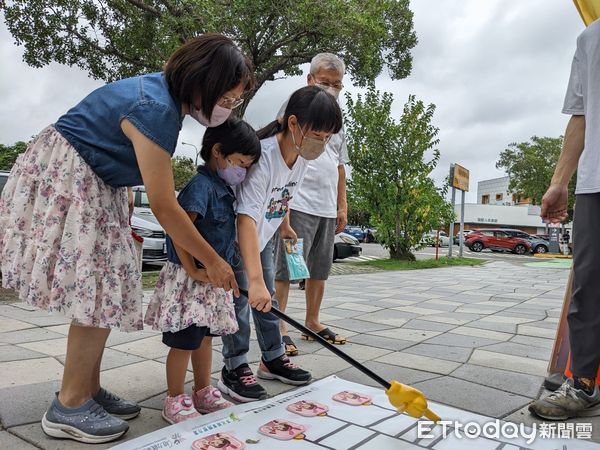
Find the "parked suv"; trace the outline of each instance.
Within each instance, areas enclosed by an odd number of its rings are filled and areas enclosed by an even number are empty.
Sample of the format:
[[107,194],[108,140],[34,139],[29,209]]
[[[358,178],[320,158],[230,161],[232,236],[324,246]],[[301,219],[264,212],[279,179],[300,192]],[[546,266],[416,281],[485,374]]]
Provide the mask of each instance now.
[[161,265],[167,260],[166,245],[166,236],[164,230],[153,214],[150,208],[145,190],[143,186],[133,187],[134,201],[134,212],[131,219],[132,230],[144,238],[142,259],[144,263]]
[[532,246],[531,242],[526,239],[512,236],[502,229],[483,229],[479,230],[475,230],[468,235],[466,239],[465,244],[471,251],[480,252],[484,249],[488,248],[494,251],[510,251],[522,255],[531,251]]
[[501,229],[505,232],[514,237],[525,239],[531,243],[532,253],[547,253],[549,248],[548,246],[549,242],[545,240],[534,235],[531,235],[527,233],[517,229]]
[[0,193],[1,193],[7,181],[9,174],[9,172],[0,170]]

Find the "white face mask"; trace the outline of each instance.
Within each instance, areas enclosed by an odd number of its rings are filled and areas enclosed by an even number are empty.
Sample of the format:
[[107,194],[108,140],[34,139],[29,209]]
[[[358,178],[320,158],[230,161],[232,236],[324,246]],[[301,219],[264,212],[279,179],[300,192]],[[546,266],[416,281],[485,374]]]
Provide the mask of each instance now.
[[208,119],[201,110],[194,107],[190,105],[190,115],[202,125],[206,127],[215,127],[220,125],[224,123],[228,118],[233,110],[217,105],[214,107],[210,121]]
[[336,100],[340,97],[339,96],[341,90],[333,87],[331,86],[327,86],[329,87],[322,87],[325,91],[332,95]]
[[339,96],[341,89],[336,88],[332,86],[328,86],[323,84],[317,83],[315,83],[316,86],[324,90],[331,95],[337,100]]

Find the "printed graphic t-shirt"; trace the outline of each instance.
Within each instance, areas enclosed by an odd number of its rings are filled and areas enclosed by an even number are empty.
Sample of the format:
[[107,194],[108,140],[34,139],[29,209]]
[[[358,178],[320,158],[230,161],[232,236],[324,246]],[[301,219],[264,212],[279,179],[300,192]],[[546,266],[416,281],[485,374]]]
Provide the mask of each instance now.
[[291,170],[286,164],[282,156],[276,137],[274,136],[261,140],[262,155],[258,163],[251,167],[244,182],[238,187],[236,197],[237,201],[236,212],[240,214],[248,215],[256,221],[259,240],[260,251],[262,251],[279,227],[289,208],[289,204],[303,179],[308,167],[308,161],[299,156]]

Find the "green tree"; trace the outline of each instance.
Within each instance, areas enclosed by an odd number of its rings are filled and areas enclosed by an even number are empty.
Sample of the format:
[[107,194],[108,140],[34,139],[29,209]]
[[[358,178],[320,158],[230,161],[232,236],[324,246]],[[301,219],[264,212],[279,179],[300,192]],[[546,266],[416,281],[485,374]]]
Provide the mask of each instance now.
[[352,168],[352,178],[351,183],[356,195],[362,198],[371,215],[371,223],[377,227],[377,240],[389,249],[391,258],[398,259],[415,260],[412,249],[418,246],[424,233],[448,224],[454,219],[454,213],[450,204],[444,199],[445,189],[438,189],[429,175],[437,165],[440,155],[437,136],[439,130],[431,124],[435,108],[433,104],[427,106],[410,95],[398,123],[391,116],[392,93],[381,94],[372,86],[364,97],[358,95],[356,102],[348,95],[346,123],[348,146]]
[[[255,90],[247,94],[248,101],[266,81],[275,79],[277,74],[296,75],[301,73],[299,65],[308,62],[317,53],[325,51],[337,53],[344,59],[355,82],[363,85],[374,80],[386,65],[392,78],[399,79],[410,75],[412,63],[410,51],[417,43],[408,0],[380,0],[374,1],[352,0],[220,0],[9,0],[2,2],[6,24],[17,44],[25,47],[24,59],[30,66],[41,67],[53,61],[83,68],[94,78],[109,81],[161,69],[171,53],[186,40],[204,32],[220,32],[232,38],[250,58],[255,66],[258,83]],[[242,116],[247,102],[235,111]]]
[[[514,194],[522,198],[529,198],[535,204],[540,205],[542,197],[548,188],[557,162],[561,152],[563,137],[554,138],[533,136],[530,141],[518,143],[511,143],[500,155],[495,167],[505,170],[510,177],[509,190]],[[575,176],[569,185],[569,202],[568,207],[569,217],[572,218],[573,207],[575,199]]]
[[25,151],[27,147],[27,143],[19,141],[11,146],[6,146],[0,143],[0,170],[10,171],[16,160],[19,155]]
[[364,227],[370,227],[370,213],[363,200],[356,195],[351,178],[347,182],[347,196],[348,212],[347,216],[349,224]]
[[197,168],[191,158],[182,156],[175,156],[172,160],[172,165],[173,173],[175,184],[175,190],[180,191],[196,173],[197,172]]

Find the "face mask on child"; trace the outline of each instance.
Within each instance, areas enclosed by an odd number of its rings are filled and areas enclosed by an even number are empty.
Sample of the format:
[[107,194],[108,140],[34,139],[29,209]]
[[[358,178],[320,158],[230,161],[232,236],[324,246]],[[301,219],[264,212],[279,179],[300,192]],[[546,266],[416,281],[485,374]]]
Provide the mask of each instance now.
[[224,123],[228,118],[231,114],[232,110],[215,104],[210,121],[200,109],[190,105],[190,115],[202,125],[206,127],[215,127],[220,125]]
[[305,136],[301,128],[300,131],[303,137],[302,142],[300,146],[296,145],[294,134],[292,131],[292,139],[296,150],[300,156],[307,160],[312,160],[316,159],[324,152],[325,146],[327,142],[322,140]]
[[235,186],[241,184],[244,180],[246,176],[247,170],[246,168],[234,165],[225,160],[227,166],[223,169],[217,169],[217,174],[227,185],[231,186]]

